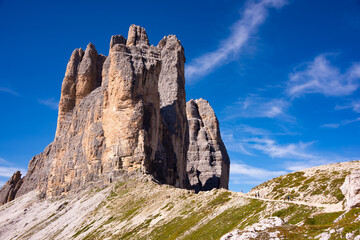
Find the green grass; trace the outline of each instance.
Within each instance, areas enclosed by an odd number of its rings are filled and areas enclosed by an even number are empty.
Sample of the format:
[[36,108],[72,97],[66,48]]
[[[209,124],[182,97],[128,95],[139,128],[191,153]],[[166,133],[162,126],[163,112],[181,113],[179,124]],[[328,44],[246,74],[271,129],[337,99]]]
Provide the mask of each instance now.
[[231,192],[225,191],[227,192],[223,192],[219,194],[216,198],[211,201],[210,200],[209,206],[212,207],[216,207],[225,203],[231,199]]
[[343,232],[336,232],[332,234],[330,239],[346,239],[346,233],[354,233],[355,236],[360,234],[360,221],[355,221],[360,215],[360,209],[353,209],[346,213],[344,218],[335,223],[334,221],[345,212],[340,212],[326,213],[318,214],[312,217],[307,217],[302,226],[297,226],[289,224],[278,228],[276,230],[280,231],[280,236],[284,239],[295,239],[293,240],[302,239],[314,239],[318,235],[331,229],[343,229]]
[[[175,239],[179,237],[184,235],[184,233],[196,225],[202,219],[213,212],[216,208],[222,205],[231,199],[231,192],[221,192],[212,200],[207,204],[203,206],[198,210],[194,212],[194,206],[190,205],[188,209],[186,209],[179,214],[183,215],[187,215],[183,217],[182,216],[178,216],[166,223],[158,223],[156,227],[153,230],[150,235],[150,239]],[[196,203],[193,201],[193,205]],[[217,194],[217,191],[214,193]]]
[[344,212],[335,212],[331,213],[325,213],[319,214],[309,218],[306,218],[305,223],[305,224],[310,225],[330,225]]
[[72,237],[72,238],[76,238],[77,237],[81,234],[87,231],[91,228],[95,221],[90,222],[92,223],[86,225],[75,233]]
[[198,239],[218,239],[225,234],[238,227],[244,226],[249,224],[254,221],[258,221],[256,214],[263,209],[263,202],[259,200],[251,200],[250,203],[240,207],[235,208],[231,208],[223,212],[219,215],[212,219],[208,221],[197,229],[184,237],[183,240]]
[[150,239],[162,239],[173,240],[181,236],[192,227],[196,225],[201,219],[207,215],[207,213],[203,212],[204,213],[198,212],[190,216],[182,218],[183,217],[176,217],[169,222],[167,223],[161,224],[160,222],[160,226],[156,227],[150,234]]
[[290,204],[292,205],[287,208],[285,208],[277,211],[272,214],[272,216],[280,217],[281,218],[285,220],[289,223],[292,224],[296,224],[302,221],[307,217],[311,215],[312,211],[313,213],[315,209],[314,207],[309,207],[304,205]]
[[160,209],[162,210],[166,209],[164,210],[169,211],[174,208],[175,204],[172,202],[167,203],[163,208]]

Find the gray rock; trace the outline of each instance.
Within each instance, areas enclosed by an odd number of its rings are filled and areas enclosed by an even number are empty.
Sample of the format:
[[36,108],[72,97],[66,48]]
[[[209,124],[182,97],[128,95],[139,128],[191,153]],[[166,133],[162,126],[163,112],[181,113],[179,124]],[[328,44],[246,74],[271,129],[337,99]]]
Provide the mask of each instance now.
[[110,46],[110,48],[112,48],[117,44],[121,44],[126,45],[126,40],[127,42],[126,38],[125,38],[121,35],[115,35],[111,37]]
[[128,37],[126,45],[129,46],[145,45],[149,45],[149,42],[147,34],[144,27],[137,26],[133,24],[133,25],[130,26],[128,33]]
[[259,222],[247,227],[243,230],[237,230],[239,229],[234,230],[231,232],[226,234],[219,239],[222,240],[241,240],[262,239],[277,240],[279,239],[278,234],[281,233],[277,231],[273,232],[267,231],[273,228],[283,226],[284,222],[281,218],[277,217],[270,217],[265,219],[264,219]]
[[208,190],[215,188],[228,188],[230,160],[223,142],[220,135],[219,124],[214,112],[209,103],[206,100],[201,99],[197,100],[190,100],[187,104],[186,108],[189,130],[189,145],[187,155],[187,170],[191,188],[197,191]]
[[346,177],[344,183],[340,188],[342,192],[346,199],[346,205],[347,209],[351,209],[353,208],[360,207],[360,169],[352,170],[351,174]]
[[155,163],[152,171],[157,178],[162,182],[183,188],[187,186],[186,165],[186,155],[188,139],[187,130],[186,108],[185,79],[184,71],[185,57],[184,50],[179,40],[173,35],[164,38],[159,42],[158,47],[161,52],[161,72],[159,78],[158,89],[160,97],[160,111],[161,115],[160,138]]
[[18,171],[13,174],[13,175],[5,184],[0,190],[0,205],[6,204],[8,202],[12,201],[15,197],[17,192],[20,188],[23,182],[21,178],[21,174],[20,171]]

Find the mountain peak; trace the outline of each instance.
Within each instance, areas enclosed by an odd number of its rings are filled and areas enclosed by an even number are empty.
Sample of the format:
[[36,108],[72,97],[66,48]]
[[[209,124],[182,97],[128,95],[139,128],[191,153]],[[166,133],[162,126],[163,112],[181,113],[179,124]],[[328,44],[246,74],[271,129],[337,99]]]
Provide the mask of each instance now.
[[106,186],[127,173],[136,171],[150,175],[160,183],[172,185],[180,188],[193,189],[197,191],[208,190],[215,188],[228,188],[229,174],[229,158],[220,136],[219,124],[213,110],[207,101],[196,100],[199,119],[188,118],[185,88],[184,50],[179,40],[173,35],[164,38],[157,47],[151,46],[144,28],[134,25],[130,25],[127,41],[122,35],[111,36],[109,55],[106,57],[98,53],[94,45],[89,42],[85,51],[77,48],[71,55],[62,84],[57,127],[55,139],[45,150],[30,161],[28,171],[17,191],[12,193],[13,197],[9,198],[3,197],[17,186],[3,187],[0,196],[5,199],[4,203],[33,190],[38,191],[41,197],[52,197],[66,195],[71,192],[79,192],[89,188]]

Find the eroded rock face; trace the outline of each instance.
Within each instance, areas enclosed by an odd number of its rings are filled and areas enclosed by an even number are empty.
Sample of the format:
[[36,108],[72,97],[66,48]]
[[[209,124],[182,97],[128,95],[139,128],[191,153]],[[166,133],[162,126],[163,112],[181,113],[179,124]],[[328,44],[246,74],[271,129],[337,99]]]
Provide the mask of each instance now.
[[[62,86],[57,128],[54,142],[47,147],[44,152],[36,156],[30,161],[28,171],[14,195],[16,197],[36,189],[42,197],[58,196],[93,186],[102,186],[116,179],[124,172],[138,171],[149,174],[162,183],[173,185],[182,188],[190,188],[198,190],[209,190],[213,188],[228,188],[229,159],[220,137],[218,122],[214,113],[209,104],[203,100],[190,101],[188,109],[195,105],[196,114],[186,109],[184,64],[185,60],[184,50],[179,40],[173,35],[164,37],[157,46],[151,46],[144,28],[132,24],[127,39],[121,35],[112,36],[108,58],[98,53],[91,42],[85,50],[79,49],[74,50],[68,63]],[[4,186],[1,191],[8,192]]]
[[62,135],[63,127],[68,127],[68,122],[65,121],[68,114],[72,115],[72,111],[82,100],[86,96],[95,89],[101,85],[102,79],[102,66],[106,58],[105,56],[98,54],[93,44],[89,43],[84,53],[83,49],[75,49],[72,54],[68,63],[64,79],[62,84],[61,95],[59,106],[58,123],[57,128],[56,137]]
[[340,188],[342,192],[346,199],[346,203],[347,209],[351,209],[353,208],[360,207],[360,169],[356,170],[353,170],[350,175],[346,176],[344,184]]
[[15,198],[17,192],[20,188],[22,184],[21,174],[20,171],[18,171],[13,174],[13,175],[7,182],[0,190],[0,203],[1,205],[11,201]]
[[184,70],[185,58],[184,50],[179,40],[173,34],[164,38],[159,42],[158,47],[161,53],[161,60],[162,64],[159,78],[158,89],[160,97],[160,105],[161,123],[159,137],[159,141],[155,163],[152,170],[153,174],[164,183],[170,184],[178,187],[185,188],[188,184],[186,170],[186,154],[188,141],[186,111],[185,76]]
[[198,100],[191,100],[187,103],[186,107],[189,130],[189,146],[187,154],[187,170],[191,187],[197,191],[208,190],[215,188],[228,188],[229,174],[229,169],[230,161],[224,144],[223,143],[220,135],[219,124],[214,112],[209,103],[206,100],[200,99]]
[[129,38],[126,45],[119,43],[115,44],[110,50],[103,72],[104,83],[103,88],[104,99],[103,106],[103,115],[102,119],[106,146],[104,160],[107,163],[105,167],[106,171],[111,169],[114,165],[126,170],[131,171],[138,169],[145,173],[154,160],[157,147],[158,139],[160,116],[160,103],[158,91],[158,81],[161,69],[161,64],[160,53],[156,47],[148,45],[147,36],[144,29],[138,26],[132,25],[129,31]]

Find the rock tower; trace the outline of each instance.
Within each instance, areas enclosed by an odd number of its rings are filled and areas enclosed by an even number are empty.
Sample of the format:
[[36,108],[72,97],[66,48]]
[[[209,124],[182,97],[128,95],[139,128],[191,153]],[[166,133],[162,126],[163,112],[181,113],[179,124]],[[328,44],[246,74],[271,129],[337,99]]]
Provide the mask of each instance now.
[[220,135],[218,120],[208,102],[204,100],[191,100],[186,104],[184,67],[185,61],[184,49],[175,35],[164,37],[157,46],[150,45],[145,29],[131,24],[127,39],[121,35],[112,36],[108,57],[97,53],[94,45],[90,43],[85,50],[75,48],[68,63],[62,85],[56,134],[53,142],[41,153],[31,159],[26,175],[22,179],[19,171],[0,189],[0,200],[5,203],[32,190],[37,190],[42,197],[51,197],[79,191],[88,187],[103,185],[111,182],[126,172],[139,171],[151,175],[160,182],[182,188],[195,189],[196,191],[209,190],[213,188],[228,188],[230,161]]

